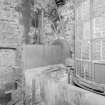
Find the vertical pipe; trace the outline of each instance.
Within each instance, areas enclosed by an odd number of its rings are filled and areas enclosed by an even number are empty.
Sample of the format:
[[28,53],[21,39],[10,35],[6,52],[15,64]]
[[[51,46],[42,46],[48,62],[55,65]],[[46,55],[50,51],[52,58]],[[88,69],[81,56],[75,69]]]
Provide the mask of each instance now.
[[103,44],[102,46],[103,42],[102,41],[104,40],[100,40],[101,42],[101,48],[100,46],[101,52],[101,60],[103,60],[103,56],[102,51],[103,47],[102,49]]
[[93,0],[90,0],[90,28],[91,40],[91,80],[93,80],[93,72],[92,74],[93,70]]
[[[82,71],[83,67],[83,62],[82,55],[83,57],[82,53],[82,49],[83,39],[81,41],[81,74],[80,74],[82,77],[83,69]],[[82,21],[81,26],[82,24],[82,37],[83,35],[83,19],[81,19]],[[82,0],[81,7],[83,10],[83,4],[84,0]],[[82,14],[81,13],[81,15],[82,15]],[[82,17],[81,16],[81,18],[82,18]]]
[[35,79],[33,79],[32,82],[32,105],[35,105],[35,100],[36,102],[35,98],[36,100],[35,95]]
[[26,105],[25,92],[26,92],[25,89],[25,85],[26,85],[24,81],[25,81],[25,77],[23,77],[22,80],[23,80],[22,83],[22,104],[25,105]]
[[41,14],[39,14],[39,28],[38,26],[39,33],[37,41],[38,44],[41,44],[41,40],[43,33],[43,22],[44,12],[42,8],[41,10]]
[[75,21],[74,28],[75,26],[74,33],[74,71],[73,76],[76,77],[76,51],[75,53],[76,49],[75,46],[76,48],[75,42],[76,44],[76,39],[75,39],[77,32],[77,12],[75,11],[77,11],[76,7],[77,9],[76,5],[77,7],[76,2],[75,0],[74,3],[74,11],[75,17]]
[[40,38],[42,43],[43,38],[44,37],[42,37],[44,33],[43,32],[43,20],[44,14],[44,10],[42,8],[41,13],[41,31]]
[[70,79],[71,75],[70,77],[71,73],[70,75],[71,69],[70,71],[71,67],[67,67],[68,75],[68,84],[70,84],[71,78]]
[[39,9],[38,19],[39,23],[38,21],[38,31],[37,40],[37,44],[41,43],[40,42],[40,38],[41,30],[41,16],[40,11]]

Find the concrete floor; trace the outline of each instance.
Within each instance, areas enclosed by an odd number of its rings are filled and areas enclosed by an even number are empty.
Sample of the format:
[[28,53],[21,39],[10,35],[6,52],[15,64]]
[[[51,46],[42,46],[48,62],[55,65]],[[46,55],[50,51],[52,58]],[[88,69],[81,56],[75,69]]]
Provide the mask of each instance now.
[[34,78],[35,82],[36,92],[37,95],[35,96],[35,100],[41,100],[40,104],[38,105],[105,105],[105,97],[91,92],[85,90],[72,85],[69,85],[66,83],[61,82],[55,78],[55,79],[51,77],[52,76],[47,73],[46,74],[46,70],[49,68],[47,67],[42,67],[38,68],[32,69],[29,71],[29,70],[25,72],[26,85],[27,89],[28,90],[27,93],[30,93],[28,92],[30,89],[31,91],[29,91],[32,92],[32,85],[31,82]]

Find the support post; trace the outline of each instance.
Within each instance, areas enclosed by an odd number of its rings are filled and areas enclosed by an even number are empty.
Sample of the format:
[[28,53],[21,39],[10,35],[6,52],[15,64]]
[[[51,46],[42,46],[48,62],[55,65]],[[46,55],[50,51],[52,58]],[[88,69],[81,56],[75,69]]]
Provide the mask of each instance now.
[[38,105],[34,103],[36,103],[36,102],[35,98],[36,100],[35,93],[35,79],[33,79],[32,82],[32,105]]

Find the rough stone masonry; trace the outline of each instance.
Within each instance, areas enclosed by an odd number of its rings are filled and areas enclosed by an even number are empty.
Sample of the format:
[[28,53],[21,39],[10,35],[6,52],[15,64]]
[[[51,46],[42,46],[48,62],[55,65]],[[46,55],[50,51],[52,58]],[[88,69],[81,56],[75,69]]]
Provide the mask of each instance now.
[[[24,35],[26,35],[28,24],[29,24],[28,21],[30,19],[25,19],[29,17],[27,17],[28,12],[27,11],[28,6],[27,8],[23,8],[23,15],[22,14],[21,12],[16,11],[17,6],[21,5],[21,3],[25,0],[0,0],[0,73],[2,76],[0,75],[0,83],[6,84],[5,83],[12,80],[12,78],[10,77],[14,77],[16,76],[10,76],[15,74],[13,73],[15,72],[17,73],[22,71],[19,69],[23,69],[21,67],[21,50],[22,44],[24,37]],[[66,30],[66,39],[70,39],[67,41],[71,42],[72,38],[74,30],[72,30],[74,27],[74,14],[73,4],[71,0],[69,3],[62,8],[60,8],[61,16],[62,14],[65,18],[67,17],[70,22],[67,22],[65,32]],[[47,34],[45,38],[42,38],[45,44],[47,39]],[[21,21],[27,21],[24,23],[28,23],[26,26],[26,24],[24,25],[20,24],[23,22]],[[64,12],[67,10],[72,10],[68,13]],[[54,40],[54,35],[51,39],[50,37],[50,41],[51,41],[53,37]],[[29,5],[26,2],[27,6]],[[70,29],[67,28],[70,26]],[[25,14],[25,18],[23,16]],[[46,22],[45,25],[47,26]],[[6,76],[7,78],[7,79],[5,78]],[[65,11],[62,10],[64,9]],[[69,34],[70,32],[70,36]],[[24,20],[21,20],[22,19]]]
[[19,12],[16,11],[16,6],[22,1],[18,0],[0,0],[0,86],[4,86],[1,84],[7,84],[5,83],[10,82],[14,79],[13,76],[15,71],[16,73],[18,69],[19,70],[20,63],[19,62],[20,53],[19,53],[21,44],[22,42],[23,28],[21,24],[19,22],[19,18],[21,17],[21,13],[20,15]]

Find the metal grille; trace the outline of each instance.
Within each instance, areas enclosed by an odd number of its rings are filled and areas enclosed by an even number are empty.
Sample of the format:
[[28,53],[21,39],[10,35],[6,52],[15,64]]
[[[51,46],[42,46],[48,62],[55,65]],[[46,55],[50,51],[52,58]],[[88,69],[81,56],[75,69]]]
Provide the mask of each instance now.
[[78,5],[77,3],[76,10],[76,22],[75,43],[75,53],[76,75],[77,75],[87,80],[95,81],[96,83],[96,76],[99,71],[95,70],[95,68],[94,67],[96,63],[101,63],[105,64],[105,11],[105,1],[103,0],[84,0]]

